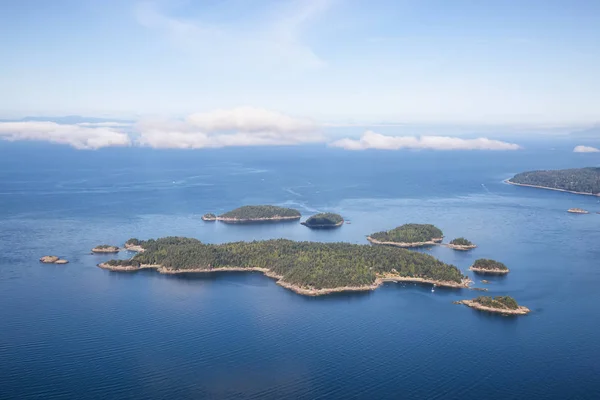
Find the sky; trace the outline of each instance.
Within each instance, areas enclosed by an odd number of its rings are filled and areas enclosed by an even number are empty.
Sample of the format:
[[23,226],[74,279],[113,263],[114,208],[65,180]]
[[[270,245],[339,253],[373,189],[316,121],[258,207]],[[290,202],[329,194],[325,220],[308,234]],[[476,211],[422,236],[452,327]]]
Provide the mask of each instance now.
[[[0,0],[0,49],[3,53],[0,77],[0,118],[77,115],[133,120],[143,143],[157,143],[157,131],[181,137],[180,146],[224,146],[231,136],[215,139],[206,119],[232,117],[223,127],[228,134],[255,134],[257,130],[236,131],[248,119],[267,117],[266,126],[273,128],[273,119],[290,118],[302,125],[302,132],[310,132],[301,142],[319,141],[319,132],[306,126],[357,124],[445,124],[555,126],[560,125],[587,126],[600,122],[600,0],[347,0],[136,0]],[[54,128],[27,126],[27,137],[45,135]],[[345,146],[356,150],[377,138],[366,130],[360,142]],[[109,142],[123,145],[140,139],[110,135]],[[16,138],[15,126],[3,127],[0,136]],[[188,137],[200,129],[212,138]],[[290,135],[289,120],[287,128],[277,125],[278,132]],[[204,123],[193,122],[193,115],[204,115]],[[116,126],[95,127],[119,133]],[[269,132],[261,131],[263,142],[269,142]]]

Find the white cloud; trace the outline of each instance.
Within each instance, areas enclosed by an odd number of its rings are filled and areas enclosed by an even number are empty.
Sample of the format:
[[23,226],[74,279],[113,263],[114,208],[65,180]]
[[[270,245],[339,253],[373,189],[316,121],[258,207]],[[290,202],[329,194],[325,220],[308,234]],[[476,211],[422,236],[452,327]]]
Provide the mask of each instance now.
[[192,114],[183,121],[143,121],[136,126],[139,134],[137,141],[139,145],[157,148],[208,148],[234,146],[251,146],[292,145],[306,143],[321,142],[325,140],[317,125],[311,121],[295,118],[276,112],[258,108],[246,107],[232,109]]
[[337,140],[329,145],[349,150],[382,149],[388,150],[411,149],[450,150],[517,150],[521,148],[519,145],[486,138],[466,139],[456,137],[436,136],[387,136],[371,131],[367,131],[358,139],[352,139],[348,138]]
[[594,147],[588,146],[579,145],[574,148],[573,152],[580,153],[593,153],[600,152],[600,149]]
[[26,122],[0,122],[0,139],[11,141],[19,141],[23,140],[36,141],[44,141],[62,144],[67,144],[78,149],[96,149],[111,146],[126,146],[130,145],[131,141],[128,135],[111,128],[105,127],[89,127],[78,125],[59,124],[54,122],[45,122],[30,121]]

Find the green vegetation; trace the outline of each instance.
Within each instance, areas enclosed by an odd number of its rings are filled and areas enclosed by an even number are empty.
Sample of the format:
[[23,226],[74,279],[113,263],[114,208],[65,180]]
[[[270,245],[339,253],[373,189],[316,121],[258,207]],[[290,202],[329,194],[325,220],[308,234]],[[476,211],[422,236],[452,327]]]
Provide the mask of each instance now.
[[121,266],[147,264],[158,264],[170,269],[182,271],[193,269],[215,269],[229,267],[253,268],[265,268],[282,277],[285,282],[299,286],[319,289],[349,286],[362,286],[374,284],[378,274],[391,273],[403,276],[460,283],[464,276],[455,266],[446,264],[429,255],[398,248],[340,243],[297,242],[283,239],[247,242],[237,242],[221,244],[204,244],[195,239],[176,237],[168,237],[140,242],[145,251],[128,260],[111,260],[108,265]]
[[594,167],[586,167],[588,168],[556,170],[550,170],[532,171],[520,173],[511,178],[509,182],[521,184],[540,186],[548,188],[558,189],[585,193],[596,194],[600,194],[600,168]]
[[332,213],[320,213],[314,215],[310,217],[304,222],[302,224],[308,227],[324,228],[340,226],[344,222],[343,218],[338,214]]
[[497,296],[495,297],[481,296],[473,299],[473,301],[482,305],[488,307],[499,309],[506,309],[515,310],[519,308],[518,304],[514,298],[507,296]]
[[125,244],[127,245],[131,245],[136,246],[140,245],[144,242],[136,238],[131,238],[127,240]]
[[211,213],[208,213],[204,214],[202,218],[205,219],[209,220],[213,220],[217,218],[217,216],[215,214]]
[[292,218],[300,218],[301,216],[300,212],[294,209],[268,205],[258,205],[256,206],[243,206],[220,215],[219,218],[247,220],[273,218],[283,217]]
[[475,268],[479,269],[492,270],[508,270],[508,269],[505,264],[502,263],[494,260],[488,259],[477,259],[474,263],[472,267]]
[[388,231],[378,232],[370,235],[371,238],[379,241],[386,242],[412,243],[432,241],[434,239],[442,238],[443,234],[441,230],[433,225],[427,224],[411,224],[413,223],[403,225]]
[[103,245],[99,245],[94,248],[97,249],[103,249],[116,248],[118,247],[106,244],[101,244]]
[[473,244],[472,242],[462,237],[454,239],[450,242],[451,245],[466,246],[472,246]]

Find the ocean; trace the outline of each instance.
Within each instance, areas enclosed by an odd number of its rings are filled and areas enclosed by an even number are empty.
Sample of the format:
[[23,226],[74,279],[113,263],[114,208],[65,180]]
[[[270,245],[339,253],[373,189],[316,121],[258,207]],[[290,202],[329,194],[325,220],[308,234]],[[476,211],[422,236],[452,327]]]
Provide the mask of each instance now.
[[[600,399],[600,267],[600,203],[598,198],[508,185],[502,181],[525,170],[600,165],[598,154],[572,154],[573,143],[566,139],[526,142],[524,150],[509,152],[459,151],[375,151],[351,152],[317,146],[196,150],[107,149],[81,152],[64,146],[0,142],[0,399],[396,399],[400,398],[455,399]],[[476,297],[480,292],[389,282],[373,292],[304,297],[287,290],[258,273],[226,273],[168,276],[149,271],[127,274],[101,270],[95,265],[114,256],[89,254],[92,247],[104,243],[121,245],[130,237],[145,239],[173,235],[194,237],[209,243],[275,238],[366,243],[366,234],[411,222],[436,224],[449,239],[464,235],[479,246],[469,253],[439,247],[422,250],[462,269],[491,295],[510,295],[533,311],[525,317],[506,317],[478,312],[452,301]],[[240,226],[201,222],[202,213],[220,213],[245,204],[272,204],[297,208],[305,216],[332,210],[351,222],[336,230],[311,230],[297,223]],[[506,277],[480,277],[467,270],[476,258],[497,258],[512,270]],[[69,259],[67,266],[40,264],[38,258],[51,253]],[[570,207],[589,209],[589,215],[567,214]]]

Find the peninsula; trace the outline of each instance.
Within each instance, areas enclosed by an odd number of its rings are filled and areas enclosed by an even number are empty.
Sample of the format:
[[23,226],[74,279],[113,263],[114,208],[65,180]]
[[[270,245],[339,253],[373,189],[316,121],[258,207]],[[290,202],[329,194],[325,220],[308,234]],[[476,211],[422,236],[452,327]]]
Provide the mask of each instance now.
[[477,259],[474,263],[469,269],[477,273],[484,274],[507,274],[510,270],[506,266],[506,265],[500,262],[494,260],[488,259]]
[[550,170],[531,171],[520,173],[505,181],[507,183],[522,186],[554,190],[578,194],[600,196],[600,168],[594,167],[587,167],[576,169]]
[[[216,220],[226,223],[249,223],[272,222],[299,220],[301,216],[300,212],[294,209],[268,205],[251,205],[240,207],[215,217]],[[212,216],[215,214],[205,214],[205,216]],[[203,217],[203,220],[208,220]]]
[[43,263],[52,264],[67,264],[68,262],[68,260],[59,258],[58,256],[42,256],[39,261]]
[[487,297],[489,296],[481,296],[471,300],[461,300],[454,303],[462,304],[480,311],[484,311],[506,315],[525,315],[529,313],[530,309],[523,306],[519,306],[514,298],[507,296]]
[[448,247],[455,250],[462,251],[467,251],[473,249],[477,247],[475,244],[468,240],[462,237],[454,239],[446,246]]
[[120,251],[119,247],[105,244],[94,247],[91,251],[92,251],[92,253],[117,253]]
[[205,214],[200,218],[204,221],[215,221],[217,220],[217,216],[215,214],[211,213],[206,213],[208,214]]
[[312,296],[323,295],[336,292],[373,290],[385,282],[402,281],[423,283],[452,288],[468,288],[472,282],[457,267],[444,263],[429,255],[397,248],[341,243],[299,242],[284,239],[216,244],[205,244],[195,239],[179,237],[167,237],[155,240],[141,241],[139,245],[145,250],[127,260],[113,260],[97,265],[107,270],[129,272],[150,268],[164,274],[191,273],[206,273],[222,271],[257,271],[277,280],[278,284],[299,294]]
[[344,219],[339,214],[331,213],[320,213],[314,215],[310,217],[305,221],[300,224],[308,227],[312,229],[329,229],[339,227],[344,224]]
[[433,225],[429,224],[418,224],[410,223],[395,228],[391,230],[374,233],[368,236],[367,240],[373,244],[380,245],[386,245],[406,248],[410,248],[435,245],[441,243],[443,239],[443,234],[441,230]]

